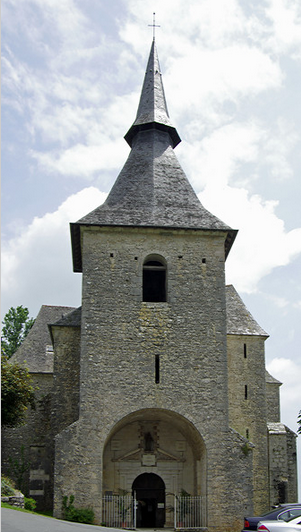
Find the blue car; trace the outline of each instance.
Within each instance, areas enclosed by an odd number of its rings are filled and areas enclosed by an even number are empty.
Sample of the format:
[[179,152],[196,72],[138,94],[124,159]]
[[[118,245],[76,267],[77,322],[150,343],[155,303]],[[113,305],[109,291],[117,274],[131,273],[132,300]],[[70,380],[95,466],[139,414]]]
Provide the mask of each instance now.
[[280,520],[287,521],[295,517],[301,516],[301,503],[294,503],[290,504],[289,503],[285,504],[282,504],[260,516],[256,517],[244,517],[244,527],[242,532],[256,531],[259,521],[268,520]]

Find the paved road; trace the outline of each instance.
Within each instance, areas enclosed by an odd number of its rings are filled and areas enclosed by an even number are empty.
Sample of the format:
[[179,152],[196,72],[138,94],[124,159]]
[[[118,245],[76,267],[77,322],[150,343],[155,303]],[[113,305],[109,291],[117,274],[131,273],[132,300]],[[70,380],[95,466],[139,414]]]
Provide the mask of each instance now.
[[93,526],[85,524],[71,523],[71,522],[54,519],[38,515],[31,514],[5,508],[1,508],[1,532],[101,532],[113,532],[122,529],[115,529],[99,526]]

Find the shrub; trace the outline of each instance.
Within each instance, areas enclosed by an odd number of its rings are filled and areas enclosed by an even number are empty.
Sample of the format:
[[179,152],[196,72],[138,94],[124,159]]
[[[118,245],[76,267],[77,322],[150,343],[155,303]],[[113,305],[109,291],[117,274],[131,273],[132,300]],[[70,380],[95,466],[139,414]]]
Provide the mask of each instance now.
[[11,364],[5,356],[1,356],[1,422],[2,426],[10,426],[12,427],[25,424],[25,413],[30,405],[35,410],[35,395],[31,377],[27,369],[17,364]]
[[13,496],[15,493],[15,489],[14,484],[12,480],[5,476],[1,476],[1,495],[4,496]]
[[32,511],[34,511],[35,510],[37,505],[36,501],[32,498],[28,498],[24,497],[24,505],[25,509]]
[[62,505],[63,509],[64,517],[67,521],[71,521],[75,522],[92,524],[94,520],[94,511],[90,508],[75,508],[73,504],[74,500],[74,495],[70,495],[69,502],[68,504],[68,497],[64,495]]

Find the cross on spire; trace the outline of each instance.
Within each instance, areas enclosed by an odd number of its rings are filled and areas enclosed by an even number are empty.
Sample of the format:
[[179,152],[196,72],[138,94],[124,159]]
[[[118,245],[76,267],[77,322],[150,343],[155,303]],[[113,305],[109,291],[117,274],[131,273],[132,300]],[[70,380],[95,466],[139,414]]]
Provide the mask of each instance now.
[[155,41],[155,29],[156,27],[160,27],[160,25],[156,25],[155,22],[155,13],[153,13],[153,23],[152,25],[148,25],[148,26],[153,28],[153,41]]

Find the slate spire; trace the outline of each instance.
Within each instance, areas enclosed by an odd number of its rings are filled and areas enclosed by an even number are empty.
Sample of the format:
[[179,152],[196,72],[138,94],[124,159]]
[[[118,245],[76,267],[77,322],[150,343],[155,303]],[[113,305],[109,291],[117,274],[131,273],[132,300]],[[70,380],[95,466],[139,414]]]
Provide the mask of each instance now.
[[90,213],[71,225],[71,231],[74,271],[78,272],[82,271],[81,243],[81,232],[86,226],[145,227],[154,227],[164,229],[187,229],[225,232],[225,257],[228,253],[238,231],[232,229],[204,208],[190,184],[174,152],[174,148],[181,140],[169,118],[155,42],[153,41],[148,62],[136,118],[125,138],[131,147],[131,151],[105,202]]
[[158,56],[156,48],[155,41],[153,40],[150,53],[144,80],[139,104],[136,119],[124,138],[132,148],[132,139],[138,131],[156,128],[160,130],[168,132],[172,140],[174,149],[178,145],[181,140],[176,130],[173,126],[170,120],[166,102]]

